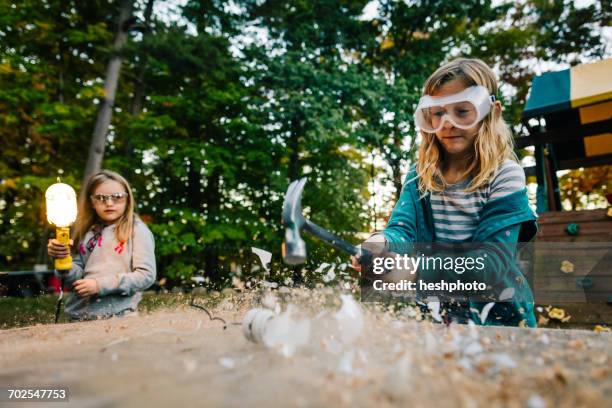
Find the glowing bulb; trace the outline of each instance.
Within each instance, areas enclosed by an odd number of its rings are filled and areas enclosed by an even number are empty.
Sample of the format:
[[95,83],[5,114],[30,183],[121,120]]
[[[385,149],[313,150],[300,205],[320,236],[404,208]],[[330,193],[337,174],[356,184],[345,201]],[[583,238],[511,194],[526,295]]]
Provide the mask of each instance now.
[[[77,214],[77,209],[76,194],[73,188],[66,184],[58,182],[52,185],[45,192],[47,216],[48,222],[56,226],[56,239],[62,244],[66,246],[70,246],[70,225],[75,222]],[[72,258],[70,255],[63,258],[56,258],[54,262],[55,269],[59,271],[71,270],[72,266]]]
[[48,222],[58,227],[68,227],[75,222],[77,214],[77,208],[76,193],[72,187],[63,183],[58,183],[51,185],[45,192],[46,202],[47,218]]

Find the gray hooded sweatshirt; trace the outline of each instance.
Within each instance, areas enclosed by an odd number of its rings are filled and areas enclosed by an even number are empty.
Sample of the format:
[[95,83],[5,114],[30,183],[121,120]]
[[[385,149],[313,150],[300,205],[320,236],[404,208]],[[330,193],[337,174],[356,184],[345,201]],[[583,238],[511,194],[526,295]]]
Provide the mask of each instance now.
[[96,280],[99,287],[99,294],[88,298],[80,298],[74,292],[70,292],[66,301],[65,311],[72,320],[84,320],[108,317],[136,310],[142,296],[141,292],[147,289],[155,282],[156,276],[155,247],[153,235],[147,226],[137,217],[134,222],[134,229],[133,238],[121,245],[117,240],[114,233],[115,225],[108,226],[97,232],[91,229],[77,247],[77,253],[73,258],[73,265],[71,271],[62,274],[65,284],[71,287],[76,280],[87,278]]

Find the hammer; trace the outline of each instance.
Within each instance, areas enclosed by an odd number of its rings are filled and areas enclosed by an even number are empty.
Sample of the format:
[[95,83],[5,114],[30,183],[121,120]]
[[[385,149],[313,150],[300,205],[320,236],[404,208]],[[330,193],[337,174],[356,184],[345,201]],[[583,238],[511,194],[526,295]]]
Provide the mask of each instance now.
[[302,214],[301,198],[306,181],[306,177],[301,179],[293,181],[289,186],[285,196],[283,207],[283,223],[286,227],[285,240],[282,247],[282,251],[284,262],[291,265],[303,264],[306,260],[306,245],[300,234],[301,230],[305,230],[339,250],[346,252],[356,257],[361,264],[369,264],[372,259],[372,255],[369,251],[353,245],[338,237],[307,219]]

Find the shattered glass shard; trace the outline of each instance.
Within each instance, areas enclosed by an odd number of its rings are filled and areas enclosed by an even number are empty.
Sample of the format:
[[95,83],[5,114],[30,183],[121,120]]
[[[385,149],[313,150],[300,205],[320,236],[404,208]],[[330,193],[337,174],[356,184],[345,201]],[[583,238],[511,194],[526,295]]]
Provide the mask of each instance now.
[[363,312],[360,305],[349,295],[341,295],[342,305],[339,311],[334,316],[338,323],[341,341],[347,344],[351,343],[357,339],[361,333],[363,328],[364,322]]
[[272,257],[272,253],[268,251],[254,247],[250,248],[254,254],[258,256],[262,264],[262,265],[266,271],[269,271],[269,264],[271,261]]
[[310,336],[310,320],[306,318],[299,321],[291,317],[296,309],[294,305],[289,305],[286,311],[268,321],[263,334],[263,341],[265,345],[278,351],[285,357],[290,357],[294,354],[298,347],[304,346],[308,343]]
[[494,302],[490,302],[485,305],[480,313],[480,318],[481,324],[485,324],[487,318],[490,311],[495,304]]

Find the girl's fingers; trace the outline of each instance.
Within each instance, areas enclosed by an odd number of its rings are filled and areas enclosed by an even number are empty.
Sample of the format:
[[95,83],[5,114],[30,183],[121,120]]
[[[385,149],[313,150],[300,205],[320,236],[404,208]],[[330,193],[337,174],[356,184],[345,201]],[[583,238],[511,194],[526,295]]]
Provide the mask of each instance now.
[[[68,250],[69,246],[63,244],[56,239],[50,239],[48,243],[48,247],[51,247],[56,249],[60,249],[60,248]],[[70,240],[70,244],[68,245],[72,245],[74,241]]]
[[86,288],[75,288],[75,291],[79,297],[83,297],[88,296],[88,290],[87,292]]
[[53,240],[49,240],[48,247],[48,254],[53,257],[56,258],[63,258],[67,257],[70,253],[70,249],[69,247],[62,244],[57,240],[55,239],[51,239]]
[[87,283],[82,280],[77,280],[73,285],[73,289],[79,294],[84,294],[88,293],[88,290],[86,284]]

